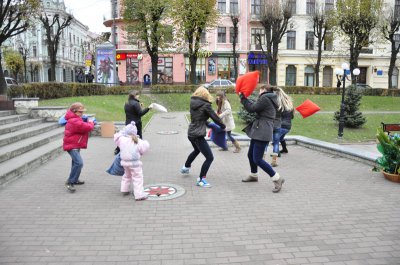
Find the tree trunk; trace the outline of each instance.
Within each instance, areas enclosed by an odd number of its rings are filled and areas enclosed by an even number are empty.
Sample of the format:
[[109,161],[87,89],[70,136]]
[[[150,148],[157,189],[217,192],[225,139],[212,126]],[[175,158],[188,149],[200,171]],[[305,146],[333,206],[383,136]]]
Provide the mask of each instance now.
[[7,86],[6,82],[4,78],[4,74],[1,62],[2,57],[0,53],[0,96],[5,95],[7,95]]
[[189,57],[190,65],[190,78],[191,84],[197,84],[196,75],[196,70],[197,56],[194,54],[193,54]]
[[57,61],[55,60],[51,60],[50,76],[49,81],[51,82],[55,82],[56,80],[56,65]]
[[388,89],[393,88],[392,79],[393,74],[396,62],[398,52],[399,52],[398,48],[395,45],[397,44],[393,41],[392,40],[391,47],[391,55],[389,67],[388,74]]
[[269,84],[275,86],[277,85],[277,80],[276,76],[277,74],[277,70],[276,63],[272,63],[269,67]]
[[158,61],[159,57],[157,53],[153,53],[151,56],[151,60],[152,76],[152,85],[157,85],[158,83]]

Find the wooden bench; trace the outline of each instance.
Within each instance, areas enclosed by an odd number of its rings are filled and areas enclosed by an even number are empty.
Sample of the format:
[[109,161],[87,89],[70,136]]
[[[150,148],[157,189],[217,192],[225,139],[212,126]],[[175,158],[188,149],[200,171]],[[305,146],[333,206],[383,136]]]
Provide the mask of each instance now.
[[382,127],[384,132],[388,133],[388,135],[392,132],[400,132],[400,124],[386,124],[382,122]]

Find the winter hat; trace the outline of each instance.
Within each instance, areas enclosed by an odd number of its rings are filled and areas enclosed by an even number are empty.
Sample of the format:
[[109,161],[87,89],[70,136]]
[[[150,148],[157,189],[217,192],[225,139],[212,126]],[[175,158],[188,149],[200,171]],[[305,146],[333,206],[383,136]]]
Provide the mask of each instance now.
[[133,120],[131,123],[126,126],[124,131],[126,135],[136,136],[137,134],[137,126],[136,128],[135,123]]

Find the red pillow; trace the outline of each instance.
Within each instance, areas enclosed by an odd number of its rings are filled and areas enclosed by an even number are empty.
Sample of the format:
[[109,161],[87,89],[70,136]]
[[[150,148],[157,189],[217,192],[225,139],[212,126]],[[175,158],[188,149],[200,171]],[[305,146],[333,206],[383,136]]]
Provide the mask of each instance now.
[[298,110],[304,119],[305,118],[312,115],[316,112],[320,110],[320,107],[311,101],[312,100],[307,99],[300,105],[296,108],[297,112]]
[[243,75],[239,77],[238,78],[236,82],[236,93],[239,94],[240,92],[244,94],[246,96],[244,97],[249,97],[252,93],[256,87],[259,81],[259,75],[260,75],[259,71],[253,71],[255,72],[250,72]]

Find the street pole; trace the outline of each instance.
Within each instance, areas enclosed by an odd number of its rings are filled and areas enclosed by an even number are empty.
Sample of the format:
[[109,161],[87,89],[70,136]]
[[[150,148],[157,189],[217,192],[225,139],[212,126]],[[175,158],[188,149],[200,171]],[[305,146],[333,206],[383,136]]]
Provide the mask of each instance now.
[[341,105],[340,112],[339,122],[338,137],[341,139],[343,137],[344,121],[344,111],[345,105],[344,101],[345,93],[345,89],[346,73],[346,69],[344,69],[344,72],[342,78],[342,86],[343,84],[342,91]]

